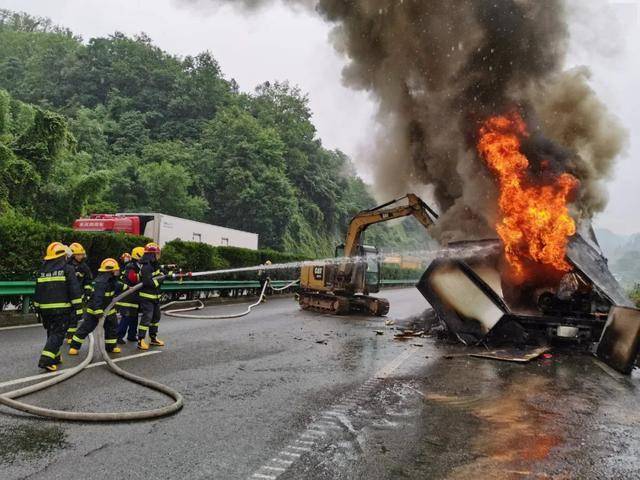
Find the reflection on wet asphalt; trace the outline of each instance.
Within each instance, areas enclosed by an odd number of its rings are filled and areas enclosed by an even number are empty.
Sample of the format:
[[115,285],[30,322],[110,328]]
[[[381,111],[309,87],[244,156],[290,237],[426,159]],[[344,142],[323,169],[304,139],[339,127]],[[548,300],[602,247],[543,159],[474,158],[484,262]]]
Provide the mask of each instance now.
[[[178,415],[158,421],[123,424],[54,423],[4,411],[0,415],[0,479],[70,479],[157,478],[319,480],[472,479],[640,479],[640,375],[625,377],[602,368],[588,355],[553,352],[553,357],[523,365],[469,357],[469,349],[428,338],[412,339],[404,343],[393,339],[393,327],[384,325],[384,319],[322,315],[300,311],[290,299],[271,300],[252,316],[230,321],[163,320],[162,333],[169,342],[161,354],[128,362],[126,369],[178,388],[185,396],[185,408]],[[165,400],[119,379],[103,368],[95,368],[58,387],[29,398],[32,403],[72,410],[115,411],[161,403]],[[2,381],[35,374],[33,353],[41,349],[42,331],[31,329],[2,332],[0,348],[13,361],[0,364]],[[391,317],[397,320],[423,311],[425,303],[416,289],[385,291],[392,304]],[[237,311],[237,306],[210,308],[214,311]],[[124,345],[125,353],[135,353],[135,345]]]
[[[313,452],[302,459],[280,478],[357,479],[381,478],[440,479],[502,479],[543,478],[563,479],[640,478],[640,404],[637,391],[638,379],[616,379],[603,372],[588,355],[563,354],[524,365],[458,356],[466,351],[459,347],[439,345],[434,341],[422,352],[413,356],[399,376],[380,382],[374,394],[348,413],[353,429],[336,432]],[[444,352],[455,355],[450,359],[443,358]]]

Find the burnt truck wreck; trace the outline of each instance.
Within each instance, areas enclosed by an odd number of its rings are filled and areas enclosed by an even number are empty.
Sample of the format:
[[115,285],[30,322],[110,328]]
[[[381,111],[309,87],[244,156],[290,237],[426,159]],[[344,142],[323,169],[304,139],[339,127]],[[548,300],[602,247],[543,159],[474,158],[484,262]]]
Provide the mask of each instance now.
[[588,351],[592,351],[603,361],[614,369],[627,374],[633,369],[640,352],[640,311],[636,309],[609,269],[591,226],[587,225],[571,238],[567,250],[567,258],[574,270],[564,276],[554,288],[539,287],[523,293],[505,281],[501,272],[502,244],[497,240],[457,243],[457,247],[483,247],[483,255],[460,258],[443,258],[433,261],[418,283],[417,288],[433,308],[437,317],[451,335],[466,345],[500,345],[537,346],[551,344],[577,345]]

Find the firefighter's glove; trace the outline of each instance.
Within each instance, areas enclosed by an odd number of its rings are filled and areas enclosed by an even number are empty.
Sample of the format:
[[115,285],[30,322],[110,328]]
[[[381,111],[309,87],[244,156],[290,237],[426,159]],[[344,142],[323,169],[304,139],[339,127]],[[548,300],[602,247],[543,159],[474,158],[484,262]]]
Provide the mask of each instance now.
[[166,278],[173,281],[178,280],[180,277],[181,276],[173,271],[170,271],[166,273]]

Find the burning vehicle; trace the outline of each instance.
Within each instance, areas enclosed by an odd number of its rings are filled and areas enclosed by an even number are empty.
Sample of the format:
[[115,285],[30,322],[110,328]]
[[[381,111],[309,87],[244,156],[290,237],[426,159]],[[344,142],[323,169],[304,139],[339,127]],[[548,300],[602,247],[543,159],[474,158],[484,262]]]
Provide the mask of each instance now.
[[540,345],[549,342],[571,342],[589,347],[597,344],[596,355],[619,372],[630,373],[640,352],[640,311],[635,308],[611,273],[589,221],[577,225],[569,213],[569,201],[580,182],[570,174],[553,172],[532,177],[529,161],[522,151],[522,139],[527,137],[527,127],[518,112],[490,118],[479,129],[478,152],[496,178],[499,190],[500,220],[496,227],[499,238],[478,242],[460,242],[456,246],[484,245],[483,255],[467,258],[447,258],[434,261],[420,280],[418,288],[450,332],[464,344],[509,342],[521,345]]

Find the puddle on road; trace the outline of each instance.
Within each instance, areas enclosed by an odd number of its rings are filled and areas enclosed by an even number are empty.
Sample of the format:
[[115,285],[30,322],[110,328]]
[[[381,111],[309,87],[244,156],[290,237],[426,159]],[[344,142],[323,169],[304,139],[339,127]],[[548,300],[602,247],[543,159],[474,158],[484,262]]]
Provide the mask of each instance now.
[[472,396],[468,397],[436,395],[425,395],[426,400],[449,406],[463,411],[482,421],[479,430],[473,434],[471,441],[471,450],[476,457],[472,462],[457,467],[448,475],[449,479],[475,479],[479,471],[483,472],[483,479],[507,479],[529,477],[535,478],[536,474],[533,468],[535,464],[548,458],[554,448],[562,442],[561,434],[553,424],[553,415],[536,409],[532,402],[536,396],[547,389],[548,380],[537,376],[523,376],[518,383],[509,384],[494,395],[487,397]]
[[0,463],[9,463],[19,459],[31,459],[44,456],[53,451],[63,448],[67,445],[65,432],[60,426],[20,425],[14,425],[12,426],[0,427]]

